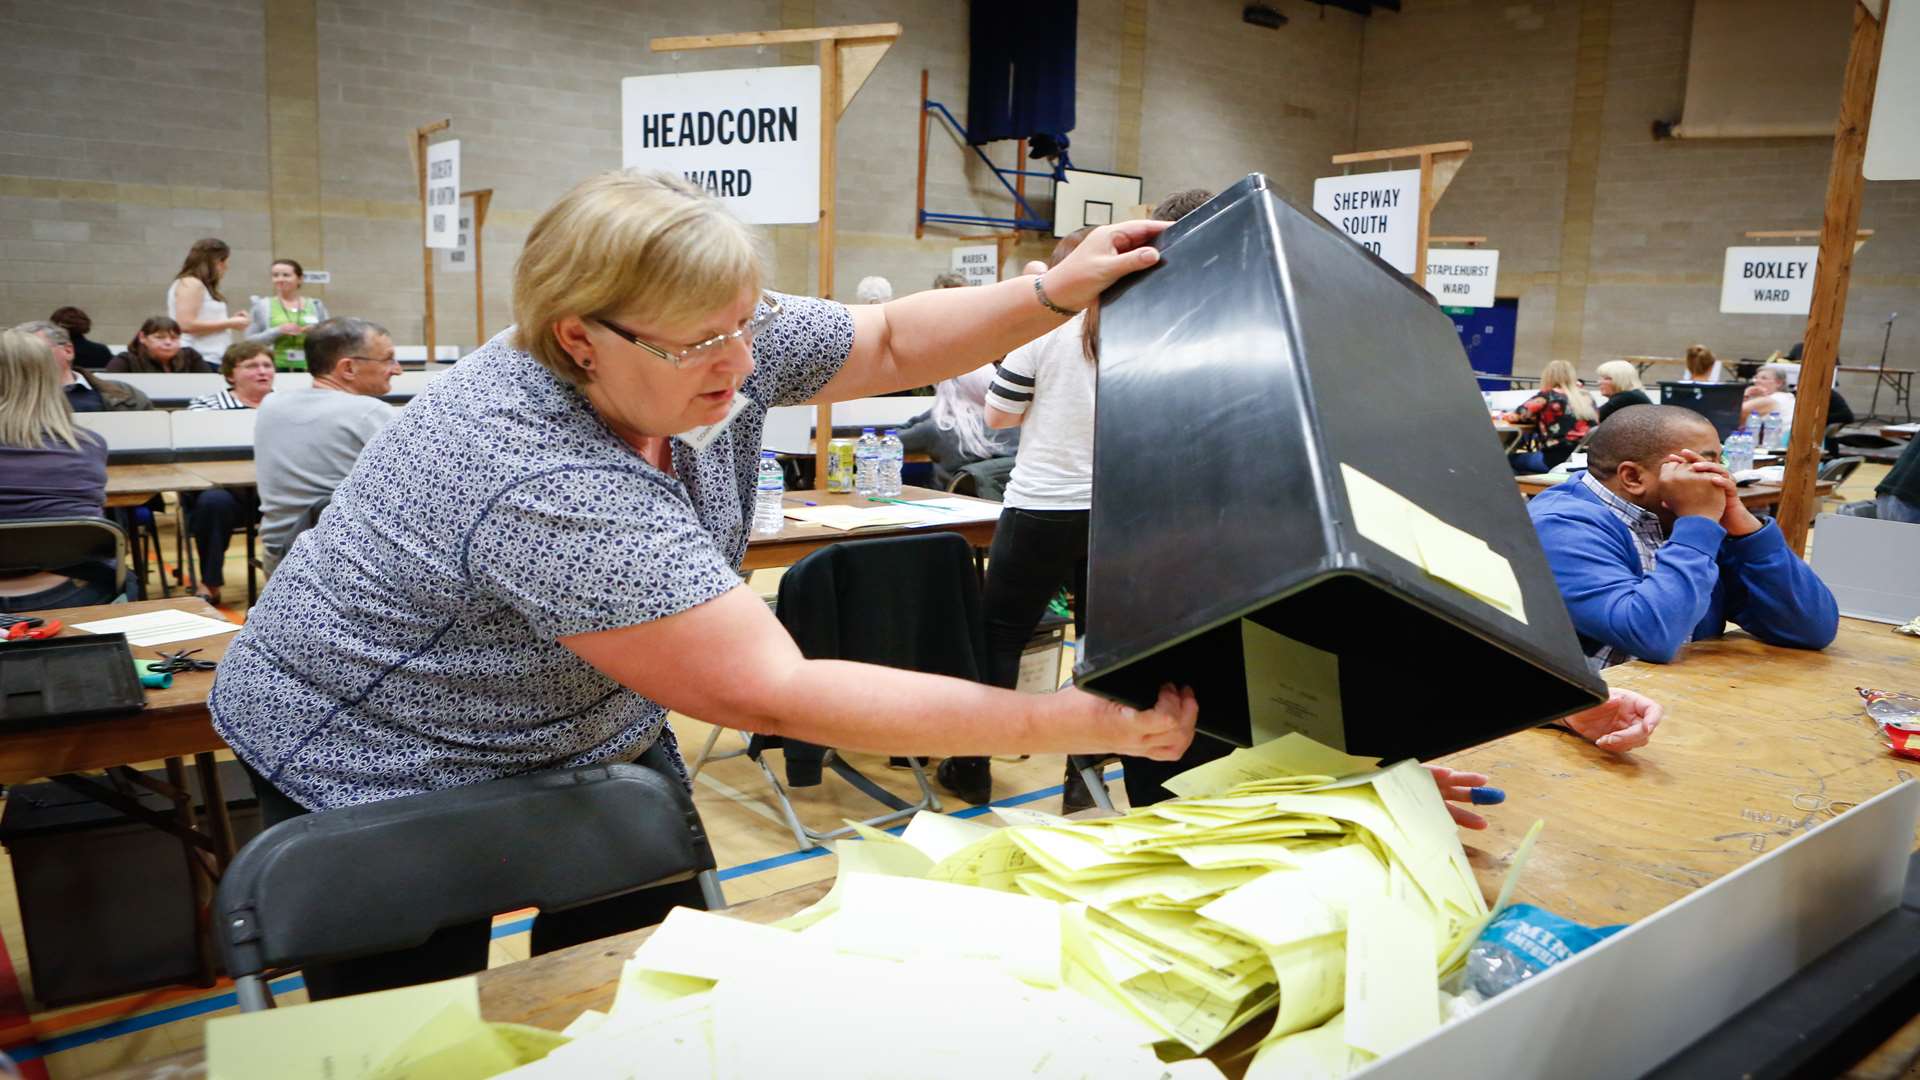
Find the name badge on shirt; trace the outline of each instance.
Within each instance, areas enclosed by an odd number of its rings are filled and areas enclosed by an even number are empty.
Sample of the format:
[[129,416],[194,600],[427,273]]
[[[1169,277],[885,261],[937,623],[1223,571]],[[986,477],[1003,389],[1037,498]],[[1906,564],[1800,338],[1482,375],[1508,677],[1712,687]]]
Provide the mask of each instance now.
[[304,349],[294,348],[288,348],[285,354],[289,363],[305,363],[305,356]]
[[746,404],[745,396],[736,392],[732,399],[728,413],[721,419],[711,424],[694,428],[674,436],[696,451],[703,451],[714,442]]

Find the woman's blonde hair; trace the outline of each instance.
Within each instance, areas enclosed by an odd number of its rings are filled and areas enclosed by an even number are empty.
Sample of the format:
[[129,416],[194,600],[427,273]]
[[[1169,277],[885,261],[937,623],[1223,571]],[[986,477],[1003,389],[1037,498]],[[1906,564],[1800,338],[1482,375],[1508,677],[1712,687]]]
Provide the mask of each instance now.
[[561,346],[554,327],[564,317],[592,318],[625,309],[644,309],[650,322],[673,322],[700,317],[738,302],[743,291],[759,289],[762,278],[761,248],[755,233],[699,188],[672,174],[623,170],[595,176],[577,185],[544,213],[531,229],[515,267],[513,290],[516,342],[564,381],[578,385],[589,376]]
[[1697,344],[1687,348],[1684,363],[1689,376],[1694,379],[1703,379],[1711,373],[1717,362],[1713,352],[1703,345]]
[[1600,364],[1597,370],[1598,376],[1612,379],[1616,393],[1644,389],[1644,385],[1640,377],[1638,368],[1631,362],[1624,360],[1614,360]]
[[60,366],[48,344],[38,335],[17,330],[0,331],[0,445],[24,449],[43,448],[58,439],[77,451],[80,446],[59,379]]
[[1591,422],[1597,420],[1597,413],[1588,394],[1579,384],[1576,370],[1570,362],[1556,359],[1543,368],[1539,392],[1543,394],[1555,389],[1562,390],[1569,402],[1569,410],[1576,418]]

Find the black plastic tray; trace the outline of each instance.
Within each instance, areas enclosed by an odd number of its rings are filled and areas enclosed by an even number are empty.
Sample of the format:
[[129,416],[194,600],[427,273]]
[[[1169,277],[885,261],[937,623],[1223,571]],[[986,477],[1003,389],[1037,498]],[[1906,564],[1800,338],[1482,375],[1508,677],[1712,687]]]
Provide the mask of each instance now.
[[125,634],[112,633],[0,643],[0,727],[34,726],[136,711],[143,707],[145,700]]

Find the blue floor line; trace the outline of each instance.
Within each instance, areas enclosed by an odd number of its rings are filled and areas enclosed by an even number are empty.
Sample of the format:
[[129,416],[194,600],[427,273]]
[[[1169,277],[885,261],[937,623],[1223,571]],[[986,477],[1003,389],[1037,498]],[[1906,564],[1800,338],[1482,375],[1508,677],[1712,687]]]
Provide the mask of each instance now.
[[[237,1006],[237,995],[230,991],[209,998],[168,1007],[161,1010],[62,1035],[42,1041],[24,1043],[6,1048],[6,1053],[17,1062],[32,1061],[59,1052]],[[270,988],[274,994],[285,994],[305,987],[302,976],[293,975],[271,983]]]
[[[4,1049],[16,1062],[34,1061],[56,1053],[236,1006],[237,994],[228,992],[208,998],[181,1004],[40,1041],[26,1042]],[[722,869],[718,876],[723,881],[745,877],[832,853],[829,848],[819,847],[804,852],[798,851]],[[1061,794],[1063,787],[1058,785],[955,811],[950,816],[970,819],[987,813],[996,807],[1015,807]],[[494,925],[490,937],[495,940],[529,931],[534,919],[530,917]],[[305,987],[303,977],[294,974],[269,985],[274,994],[283,994]],[[1122,778],[1123,770],[1116,769],[1103,776],[1109,784]],[[899,836],[905,825],[885,831]]]

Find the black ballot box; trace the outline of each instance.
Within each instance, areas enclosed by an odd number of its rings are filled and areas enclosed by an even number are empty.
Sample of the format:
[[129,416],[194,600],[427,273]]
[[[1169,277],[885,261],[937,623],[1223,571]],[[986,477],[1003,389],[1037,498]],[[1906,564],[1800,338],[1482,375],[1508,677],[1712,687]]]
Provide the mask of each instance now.
[[1252,174],[1168,229],[1159,240],[1161,263],[1110,288],[1101,301],[1087,627],[1076,683],[1108,697],[1143,706],[1169,681],[1196,689],[1202,734],[1243,746],[1295,730],[1357,754],[1423,759],[1465,748],[1605,701],[1605,683],[1590,673],[1452,323],[1417,285]]

